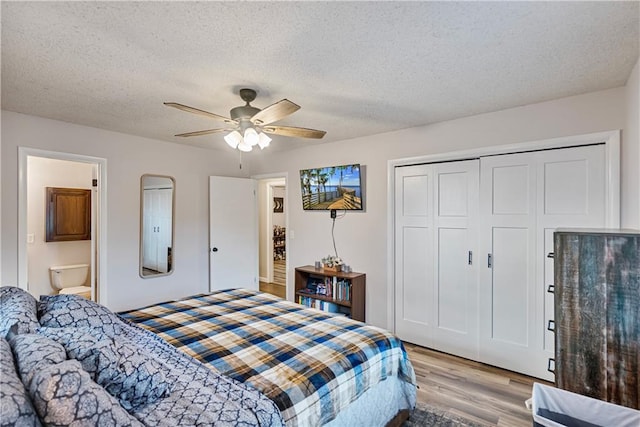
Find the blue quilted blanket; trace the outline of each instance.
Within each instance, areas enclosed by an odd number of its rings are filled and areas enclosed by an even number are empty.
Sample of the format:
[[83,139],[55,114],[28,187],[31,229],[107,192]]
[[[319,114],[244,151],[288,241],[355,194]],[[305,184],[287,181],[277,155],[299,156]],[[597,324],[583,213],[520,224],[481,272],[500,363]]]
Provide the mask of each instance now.
[[373,386],[391,376],[397,376],[411,384],[415,384],[414,371],[400,340],[385,330],[340,316],[306,308],[267,294],[241,289],[235,289],[194,296],[186,299],[164,303],[120,314],[124,318],[145,328],[216,371],[256,388],[276,403],[287,425],[320,425],[334,419],[338,412]]

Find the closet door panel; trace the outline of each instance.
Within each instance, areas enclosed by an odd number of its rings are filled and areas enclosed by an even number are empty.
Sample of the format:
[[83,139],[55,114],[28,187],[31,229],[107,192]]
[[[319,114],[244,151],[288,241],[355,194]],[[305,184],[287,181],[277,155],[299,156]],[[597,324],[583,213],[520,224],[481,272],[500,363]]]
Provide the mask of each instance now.
[[477,300],[478,296],[477,271],[473,258],[477,243],[477,217],[479,170],[479,160],[468,160],[456,162],[433,164],[433,174],[435,182],[434,245],[435,261],[434,276],[435,322],[433,336],[433,348],[468,358],[477,358],[478,350],[478,341]]
[[530,302],[528,289],[530,272],[529,263],[530,254],[529,229],[519,228],[495,227],[492,234],[493,246],[492,250],[493,278],[490,291],[492,296],[491,307],[491,338],[515,345],[526,347],[529,342],[529,324]]
[[395,250],[396,254],[395,275],[395,333],[403,339],[424,346],[431,346],[434,314],[433,289],[433,213],[432,168],[427,165],[396,168],[395,193]]
[[536,311],[539,315],[536,321],[542,349],[544,353],[539,364],[543,364],[554,355],[555,335],[546,328],[550,320],[556,321],[554,313],[554,294],[547,292],[548,285],[554,284],[554,259],[546,256],[554,250],[553,232],[557,229],[566,227],[593,228],[605,227],[606,190],[605,159],[605,145],[596,145],[535,152],[538,181],[537,185],[538,199],[542,201],[537,207],[536,217],[538,233],[538,245],[535,258],[537,279],[536,292],[537,303]]
[[440,228],[438,238],[438,299],[438,328],[445,329],[457,333],[468,334],[470,322],[468,310],[460,310],[461,302],[467,302],[468,282],[465,269],[459,266],[466,261],[465,256],[468,250],[467,239],[467,233],[465,229],[454,229]]
[[[529,368],[536,365],[541,357],[534,351],[535,321],[535,268],[532,262],[536,239],[536,177],[535,156],[531,152],[481,158],[481,186],[480,197],[481,223],[480,244],[483,249],[484,264],[480,269],[480,297],[479,302],[480,318],[480,361],[515,371],[532,373]],[[545,375],[544,370],[540,369],[536,374]]]
[[[488,163],[488,161],[483,159],[483,164],[491,168],[487,177],[491,183],[490,193],[486,194],[491,196],[491,215],[507,216],[511,215],[526,216],[530,214],[531,202],[530,182],[531,176],[530,170],[531,166],[526,158],[526,155],[513,155],[523,160],[523,164],[509,164],[501,165],[500,159],[504,161],[506,156],[501,156],[491,159],[496,161]],[[499,163],[494,165],[491,163]]]
[[403,318],[404,321],[414,323],[416,327],[424,326],[429,327],[431,322],[429,316],[430,310],[429,306],[432,299],[432,292],[428,285],[432,282],[431,277],[431,272],[426,269],[426,259],[433,258],[428,243],[428,237],[429,233],[427,228],[405,227],[403,230],[403,238],[404,268],[402,292],[401,298]]

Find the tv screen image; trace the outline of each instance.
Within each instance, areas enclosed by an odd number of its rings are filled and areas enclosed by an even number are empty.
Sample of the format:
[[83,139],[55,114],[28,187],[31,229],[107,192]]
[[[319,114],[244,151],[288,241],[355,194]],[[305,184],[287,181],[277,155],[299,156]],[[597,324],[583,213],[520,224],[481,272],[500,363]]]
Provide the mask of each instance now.
[[361,172],[360,164],[344,165],[300,170],[300,177],[302,200],[304,210],[363,210],[362,197]]

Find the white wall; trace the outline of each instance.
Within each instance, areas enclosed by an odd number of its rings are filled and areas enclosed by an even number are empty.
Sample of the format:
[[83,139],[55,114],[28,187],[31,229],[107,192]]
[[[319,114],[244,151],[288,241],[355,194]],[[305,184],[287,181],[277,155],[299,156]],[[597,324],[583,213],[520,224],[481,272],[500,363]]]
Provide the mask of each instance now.
[[[237,152],[216,151],[164,142],[10,112],[3,111],[1,132],[2,166],[2,243],[1,251],[2,285],[17,284],[18,146],[85,155],[107,159],[107,193],[108,203],[106,215],[107,227],[107,301],[101,301],[114,310],[123,310],[196,293],[206,292],[208,288],[208,175],[243,176],[238,167]],[[174,176],[176,183],[175,273],[159,278],[143,279],[138,275],[139,245],[140,176],[145,173]],[[250,156],[245,156],[245,167],[250,168]]]
[[93,175],[93,166],[90,164],[35,157],[28,157],[27,199],[27,233],[34,235],[33,243],[27,243],[29,290],[37,299],[40,295],[56,294],[56,292],[51,286],[49,276],[49,267],[63,265],[91,263],[91,240],[56,242],[46,242],[46,187],[76,188],[91,189],[91,183]]
[[[287,171],[290,176],[298,176],[300,169],[338,164],[359,163],[364,165],[365,189],[365,212],[351,212],[335,223],[336,244],[339,254],[354,270],[367,273],[367,321],[378,326],[387,326],[387,286],[388,246],[387,223],[387,160],[484,147],[532,141],[625,128],[625,87],[587,94],[419,127],[328,144],[315,145],[284,153],[268,153],[254,160],[252,174]],[[287,254],[291,270],[296,266],[310,264],[333,251],[331,239],[331,220],[328,212],[304,212],[301,206],[299,185],[291,185],[289,196],[289,233],[295,233],[295,239],[290,237]],[[629,203],[629,199],[637,196],[637,189],[633,195],[623,194],[623,203]],[[637,138],[631,145],[638,144]]]
[[[184,146],[2,111],[2,206],[2,249],[0,267],[2,284],[14,284],[17,279],[17,146],[23,146],[107,158],[108,180],[107,238],[108,242],[108,305],[116,311],[208,290],[208,175],[244,176],[237,168],[237,154]],[[353,269],[367,274],[367,321],[375,325],[386,326],[387,308],[387,160],[619,129],[623,129],[622,150],[638,162],[638,68],[637,64],[627,86],[420,127],[328,144],[314,145],[290,152],[262,152],[254,156],[247,156],[244,170],[253,175],[286,172],[292,177],[298,177],[300,169],[338,164],[361,163],[364,167],[366,212],[350,212],[336,223],[336,242],[339,253]],[[144,172],[176,177],[176,216],[175,273],[169,276],[145,280],[138,277],[139,179]],[[287,252],[289,268],[312,263],[333,251],[329,212],[302,212],[298,180],[292,180],[288,201],[289,237]],[[633,163],[623,167],[622,196],[623,226],[634,226],[631,218],[639,218],[640,194],[637,175],[633,175]]]
[[621,153],[622,160],[621,165],[623,178],[622,185],[622,190],[623,202],[621,214],[621,223],[622,227],[627,228],[640,229],[640,133],[639,129],[640,117],[640,112],[639,103],[640,93],[639,60],[635,65],[626,84],[626,122],[622,138],[623,142]]

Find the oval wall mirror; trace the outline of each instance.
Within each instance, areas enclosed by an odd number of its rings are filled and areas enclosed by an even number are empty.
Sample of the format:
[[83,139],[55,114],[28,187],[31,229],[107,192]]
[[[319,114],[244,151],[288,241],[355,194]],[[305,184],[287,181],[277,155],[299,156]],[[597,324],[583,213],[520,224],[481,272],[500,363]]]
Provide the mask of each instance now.
[[173,259],[175,192],[175,182],[174,177],[146,174],[141,176],[140,195],[140,204],[141,208],[140,219],[140,276],[145,279],[169,274],[174,270]]

